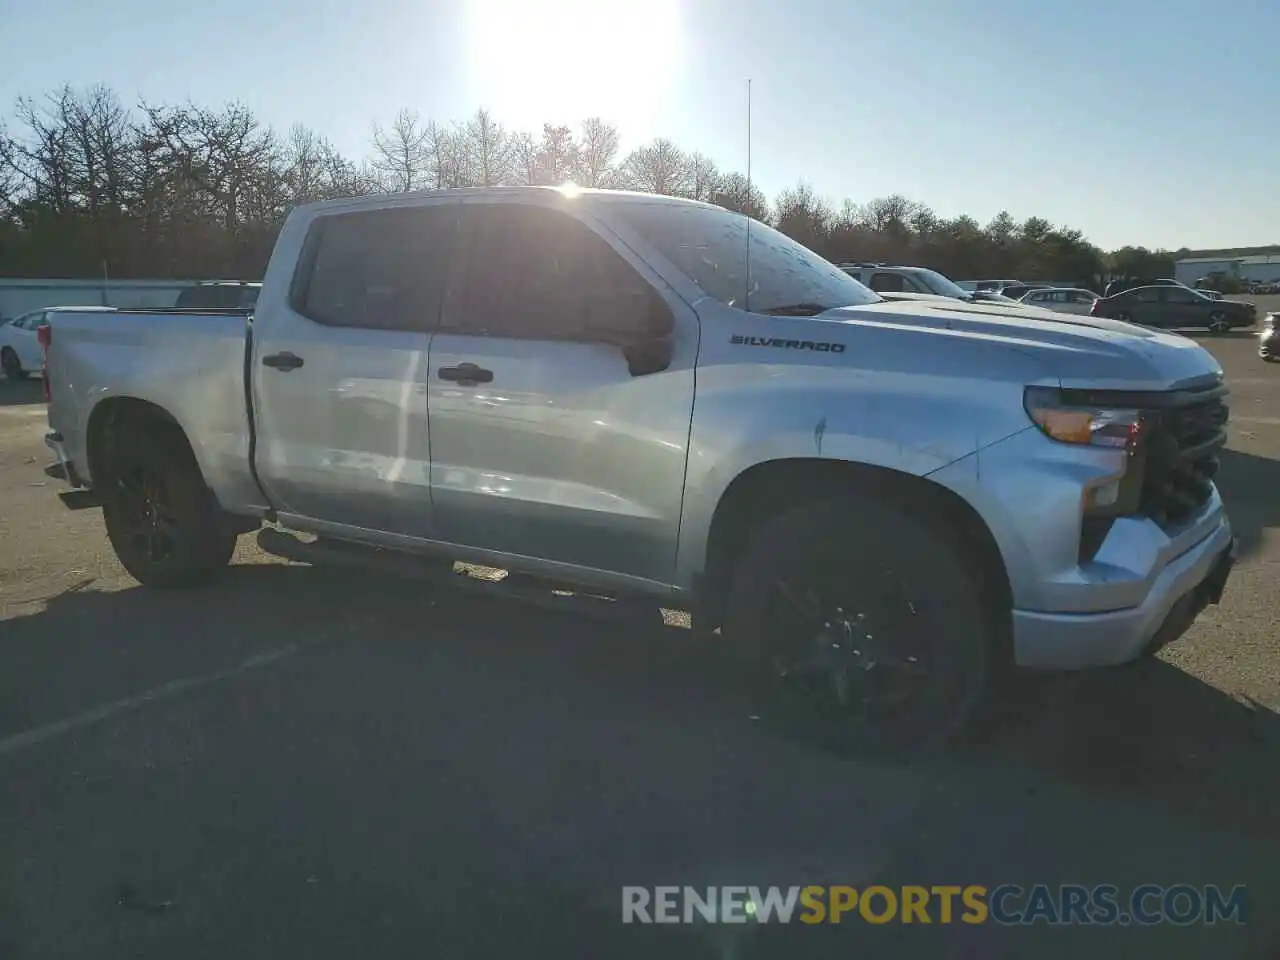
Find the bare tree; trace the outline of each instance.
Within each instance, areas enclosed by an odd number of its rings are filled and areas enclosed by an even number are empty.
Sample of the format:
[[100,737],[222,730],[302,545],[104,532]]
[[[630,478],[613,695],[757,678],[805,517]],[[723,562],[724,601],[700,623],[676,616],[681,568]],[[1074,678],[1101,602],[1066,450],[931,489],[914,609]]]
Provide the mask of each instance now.
[[716,163],[704,154],[696,152],[688,156],[689,184],[689,195],[692,199],[708,201],[719,192],[720,176]]
[[541,141],[538,148],[537,161],[538,165],[537,182],[545,184],[558,185],[571,181],[575,176],[579,168],[578,147],[570,128],[563,125],[544,124]]
[[513,180],[518,184],[525,185],[539,183],[540,164],[539,147],[530,133],[521,132],[512,136],[510,142],[510,154]]
[[623,177],[628,187],[646,192],[674,196],[685,195],[690,191],[693,180],[688,157],[670,140],[660,138],[646,146],[638,148],[630,153],[623,164]]
[[511,137],[486,109],[480,108],[466,125],[466,135],[472,182],[478,186],[496,186],[508,181],[511,174]]
[[305,126],[295,125],[290,131],[282,150],[282,175],[289,203],[296,204],[363,194],[371,191],[373,177],[359,170],[354,163],[342,156],[330,142]]
[[460,153],[463,146],[457,134],[432,120],[424,129],[425,137],[423,147],[427,162],[427,168],[436,189],[463,186],[462,178],[464,166]]
[[806,182],[800,182],[795,186],[783,191],[776,200],[774,214],[775,224],[778,229],[804,245],[820,250],[826,241],[834,216],[829,204],[818,196]]
[[377,124],[374,125],[372,166],[384,179],[388,192],[402,192],[422,188],[428,185],[429,151],[428,147],[429,133],[422,125],[417,111],[402,109],[396,116],[390,128],[385,130]]
[[711,199],[715,203],[730,210],[745,214],[757,220],[764,221],[768,220],[768,210],[766,198],[760,189],[749,183],[745,175],[736,172],[720,176],[715,193]]
[[592,117],[583,122],[577,150],[577,180],[581,185],[591,187],[603,187],[613,185],[613,165],[619,149],[619,135],[616,128],[597,117]]

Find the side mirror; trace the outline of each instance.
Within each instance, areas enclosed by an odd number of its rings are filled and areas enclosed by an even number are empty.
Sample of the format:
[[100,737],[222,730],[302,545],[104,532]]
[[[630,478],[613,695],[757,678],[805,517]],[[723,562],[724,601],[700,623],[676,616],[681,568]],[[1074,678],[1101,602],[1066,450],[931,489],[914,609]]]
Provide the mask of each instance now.
[[584,299],[582,310],[582,329],[589,337],[624,348],[632,345],[668,338],[673,331],[673,318],[670,311],[656,294],[648,290],[634,293],[589,294]]

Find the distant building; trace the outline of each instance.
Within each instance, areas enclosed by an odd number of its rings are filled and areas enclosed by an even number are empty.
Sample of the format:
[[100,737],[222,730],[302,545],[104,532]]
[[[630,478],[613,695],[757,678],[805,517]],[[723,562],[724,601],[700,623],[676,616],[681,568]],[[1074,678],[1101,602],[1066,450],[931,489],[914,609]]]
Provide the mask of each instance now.
[[1258,255],[1230,258],[1188,258],[1177,261],[1175,265],[1175,279],[1182,283],[1190,285],[1213,274],[1230,276],[1242,281],[1264,283],[1280,282],[1280,255]]

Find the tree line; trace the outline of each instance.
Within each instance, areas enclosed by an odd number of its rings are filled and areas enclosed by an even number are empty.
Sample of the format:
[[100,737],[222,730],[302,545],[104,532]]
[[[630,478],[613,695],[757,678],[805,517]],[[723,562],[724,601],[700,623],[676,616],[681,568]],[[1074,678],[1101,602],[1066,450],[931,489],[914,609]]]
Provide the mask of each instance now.
[[1004,211],[984,225],[968,215],[945,219],[921,203],[897,195],[833,206],[802,181],[770,200],[739,171],[721,170],[710,157],[661,138],[622,153],[619,129],[598,117],[588,118],[576,128],[546,123],[539,133],[508,129],[484,108],[455,124],[426,120],[408,108],[372,128],[366,157],[346,157],[319,133],[300,124],[279,133],[238,102],[215,108],[195,104],[125,103],[110,89],[102,86],[81,90],[66,87],[37,98],[19,98],[11,125],[0,126],[0,276],[186,279],[261,279],[278,229],[291,206],[342,196],[470,186],[577,183],[582,186],[625,188],[710,201],[769,223],[831,260],[849,259],[926,265],[955,278],[1053,279],[1097,287],[1108,276],[1171,276],[1178,252],[1129,246],[1106,254],[1078,231],[1034,216],[1020,222]]

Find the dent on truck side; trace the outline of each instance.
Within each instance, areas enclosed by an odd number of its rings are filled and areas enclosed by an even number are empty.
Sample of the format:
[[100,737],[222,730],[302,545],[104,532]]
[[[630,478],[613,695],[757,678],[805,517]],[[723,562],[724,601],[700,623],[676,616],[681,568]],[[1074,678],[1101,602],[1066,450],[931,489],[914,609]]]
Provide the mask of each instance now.
[[[866,465],[926,478],[990,445],[1030,427],[1022,405],[1024,385],[1043,379],[1045,372],[1037,361],[1007,347],[949,336],[946,331],[923,333],[883,324],[805,321],[804,339],[844,345],[843,352],[752,348],[732,341],[739,336],[777,339],[788,321],[750,315],[704,301],[698,305],[702,332],[676,585],[688,590],[705,569],[710,527],[717,507],[733,481],[751,468],[768,462],[815,459]],[[982,518],[981,504],[970,504]],[[964,497],[964,484],[954,491]]]

